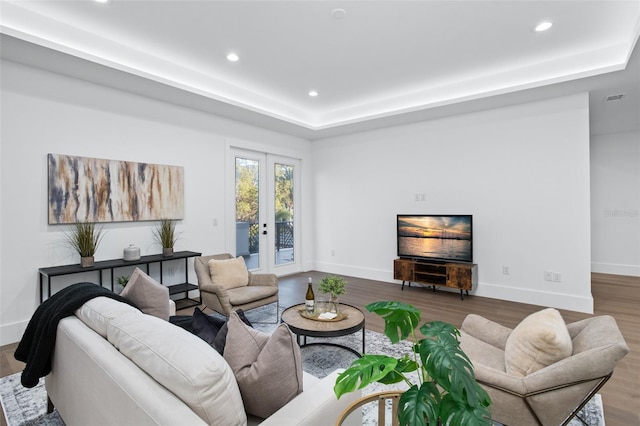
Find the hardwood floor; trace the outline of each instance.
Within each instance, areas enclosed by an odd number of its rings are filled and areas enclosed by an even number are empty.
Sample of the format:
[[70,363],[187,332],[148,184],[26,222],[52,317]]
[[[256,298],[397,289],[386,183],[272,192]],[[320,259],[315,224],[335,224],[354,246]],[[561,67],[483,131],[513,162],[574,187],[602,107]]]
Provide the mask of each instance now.
[[[610,426],[621,426],[640,425],[640,315],[637,310],[640,305],[640,278],[600,274],[593,273],[592,278],[592,291],[595,302],[595,315],[610,315],[614,316],[631,351],[617,366],[611,379],[600,391],[603,398],[606,424]],[[349,282],[347,295],[341,296],[341,302],[362,308],[369,303],[381,300],[397,300],[412,304],[422,311],[422,321],[443,320],[459,327],[467,314],[475,313],[512,328],[527,315],[541,309],[540,306],[531,305],[473,296],[465,297],[464,301],[455,293],[412,286],[401,291],[400,286],[376,281],[346,277]],[[317,271],[280,278],[280,305],[287,306],[303,302],[306,290],[307,277],[311,275],[316,283],[325,275]],[[12,357],[17,344],[0,347],[0,378],[21,371],[24,366]],[[365,312],[367,328],[382,333],[384,322],[376,315]],[[568,322],[578,321],[591,315],[561,310],[564,319]],[[191,314],[192,308],[179,311],[180,314]],[[6,425],[2,414],[0,426]]]

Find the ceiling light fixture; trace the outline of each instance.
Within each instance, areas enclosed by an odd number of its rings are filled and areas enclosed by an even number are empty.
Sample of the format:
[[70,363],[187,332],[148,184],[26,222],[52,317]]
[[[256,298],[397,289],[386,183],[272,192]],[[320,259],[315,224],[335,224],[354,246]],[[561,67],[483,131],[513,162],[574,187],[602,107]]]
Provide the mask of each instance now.
[[545,21],[546,22],[542,22],[535,27],[535,31],[537,32],[541,32],[546,31],[551,28],[553,24],[551,22]]
[[229,53],[226,57],[229,61],[233,62],[237,62],[239,60],[239,56],[235,53]]
[[346,12],[344,9],[336,8],[331,11],[331,16],[335,19],[339,20],[344,18],[346,16]]
[[107,3],[110,1],[108,0],[95,0],[96,2],[101,3]]
[[307,94],[311,97],[316,97],[318,96],[318,92],[314,90],[312,90]]

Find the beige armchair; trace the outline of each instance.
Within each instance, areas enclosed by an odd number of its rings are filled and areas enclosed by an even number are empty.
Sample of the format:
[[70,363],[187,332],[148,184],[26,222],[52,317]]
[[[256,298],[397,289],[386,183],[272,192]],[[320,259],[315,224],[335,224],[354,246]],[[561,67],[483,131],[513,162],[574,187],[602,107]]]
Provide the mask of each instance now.
[[221,284],[211,277],[209,262],[212,259],[220,260],[235,259],[231,254],[222,254],[196,257],[193,261],[203,305],[227,317],[234,310],[241,309],[245,311],[276,302],[276,323],[279,314],[278,283],[277,275],[272,274],[254,274],[248,271],[248,285],[231,288]]
[[503,326],[477,315],[467,315],[461,327],[461,347],[472,361],[478,382],[485,388],[492,398],[491,412],[494,420],[510,426],[543,425],[565,425],[572,419],[612,375],[615,366],[627,353],[629,349],[613,317],[609,316],[594,317],[568,324],[567,328],[572,342],[572,354],[561,360],[522,377],[508,374],[505,365],[505,348],[512,329]]

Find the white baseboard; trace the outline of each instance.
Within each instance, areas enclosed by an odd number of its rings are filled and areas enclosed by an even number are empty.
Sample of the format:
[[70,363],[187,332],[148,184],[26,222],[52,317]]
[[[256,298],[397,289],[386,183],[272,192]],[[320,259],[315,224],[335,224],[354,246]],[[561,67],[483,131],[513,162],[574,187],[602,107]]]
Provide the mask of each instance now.
[[0,346],[2,346],[18,342],[21,340],[29,321],[24,321],[8,324],[0,326]]
[[[478,296],[548,307],[549,307],[593,314],[593,296],[585,297],[562,293],[541,292],[529,289],[525,289],[503,286],[484,282],[480,282],[477,288],[469,293]],[[316,262],[315,270],[333,274],[337,274],[398,284],[401,282],[393,279],[393,271],[368,268],[363,268],[320,262]],[[451,289],[452,292],[459,293],[459,290]],[[440,290],[446,290],[443,286]]]
[[607,263],[591,262],[591,271],[597,273],[601,273],[617,275],[630,276],[635,276],[640,277],[640,265],[633,265],[613,264]]
[[483,282],[481,282],[473,293],[478,296],[529,304],[586,313],[593,314],[594,310],[594,301],[591,295],[587,297],[561,293],[536,291],[531,289],[525,289],[510,287]]
[[316,262],[314,269],[321,272],[325,272],[329,274],[336,274],[348,276],[352,276],[364,279],[368,279],[386,282],[395,282],[393,279],[393,272],[391,271],[378,269],[357,267],[323,262]]

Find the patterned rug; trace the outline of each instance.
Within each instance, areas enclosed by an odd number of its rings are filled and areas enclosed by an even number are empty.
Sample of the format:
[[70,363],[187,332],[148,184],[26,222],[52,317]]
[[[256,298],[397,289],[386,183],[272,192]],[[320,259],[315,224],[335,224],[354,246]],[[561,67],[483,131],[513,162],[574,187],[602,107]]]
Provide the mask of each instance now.
[[[20,384],[20,372],[0,379],[0,399],[8,426],[65,426],[63,422],[56,411],[50,414],[46,414],[47,401],[43,378],[35,388],[27,389]],[[348,351],[337,347],[323,345],[302,347],[303,369],[314,376],[322,378],[338,368],[347,368],[356,357]],[[383,334],[366,330],[366,353],[384,354],[398,357],[410,350],[410,345],[406,341],[392,346]],[[255,328],[268,333],[272,332],[278,324],[266,323],[275,321],[275,304],[246,312],[249,320],[253,323]],[[596,395],[579,414],[589,426],[605,426],[600,395]],[[319,341],[336,343],[350,347],[358,351],[362,348],[362,333],[358,332],[351,335],[338,338],[322,339],[308,339],[309,343]],[[371,404],[363,409],[363,425],[374,424],[375,407]],[[374,383],[363,390],[363,395],[383,390],[388,390],[389,386]],[[583,426],[578,420],[574,419],[569,426]]]

